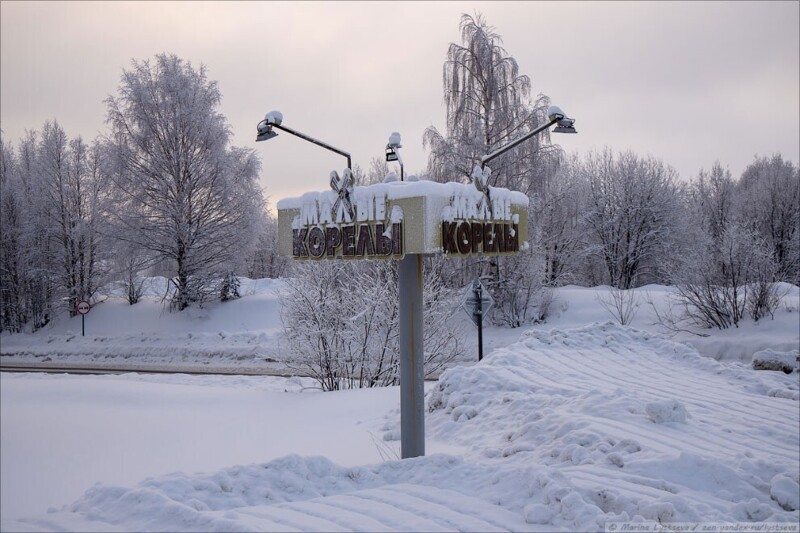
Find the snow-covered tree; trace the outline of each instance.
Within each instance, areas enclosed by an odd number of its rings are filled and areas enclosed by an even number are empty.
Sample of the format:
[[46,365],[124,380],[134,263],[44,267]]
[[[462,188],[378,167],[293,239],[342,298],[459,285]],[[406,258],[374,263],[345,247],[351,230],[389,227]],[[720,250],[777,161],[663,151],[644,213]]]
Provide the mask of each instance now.
[[80,138],[70,140],[57,122],[47,122],[40,135],[30,130],[20,144],[16,154],[3,141],[0,185],[2,192],[2,243],[0,247],[0,276],[2,283],[0,302],[3,329],[19,332],[26,323],[34,330],[46,324],[54,310],[65,309],[74,315],[77,301],[91,299],[103,281],[102,259],[104,244],[100,232],[99,212],[104,190],[98,146],[87,146]]
[[588,184],[588,197],[585,216],[585,229],[591,240],[589,252],[603,264],[609,284],[620,289],[634,288],[645,281],[657,279],[660,260],[666,255],[680,212],[680,193],[675,170],[653,157],[642,158],[630,151],[622,152],[615,157],[610,149],[591,153],[584,159],[583,168]]
[[219,294],[220,300],[224,302],[227,301],[240,298],[241,296],[239,291],[240,287],[240,282],[238,277],[232,272],[228,272],[222,279],[220,283]]
[[[424,132],[423,143],[430,151],[427,173],[430,179],[441,182],[470,180],[474,166],[486,155],[531,131],[547,121],[546,111],[550,101],[542,94],[531,100],[531,83],[529,77],[520,73],[517,61],[502,47],[502,39],[480,14],[473,16],[463,14],[460,23],[461,43],[450,43],[443,69],[443,84],[446,119],[444,133],[432,126]],[[463,286],[477,276],[492,278],[488,285],[498,304],[494,316],[504,323],[519,324],[519,316],[528,315],[520,308],[531,302],[530,295],[538,292],[544,264],[529,253],[513,259],[495,257],[464,260],[451,260],[447,277],[456,286]],[[545,184],[555,171],[561,158],[561,149],[550,144],[549,133],[543,132],[491,161],[489,185],[509,188],[533,196],[542,192]],[[532,282],[522,289],[517,282],[524,279]],[[535,215],[533,202],[529,214],[529,220]],[[531,235],[542,235],[532,227]]]
[[720,240],[724,232],[735,216],[734,207],[736,183],[732,178],[729,170],[722,167],[721,163],[716,161],[709,172],[701,170],[692,190],[693,204],[701,218],[700,222],[712,240]]
[[23,270],[21,280],[25,301],[25,321],[30,323],[31,329],[35,330],[47,324],[52,316],[55,290],[59,280],[53,275],[54,269],[52,263],[53,253],[51,253],[52,243],[49,235],[48,212],[43,188],[39,182],[38,165],[38,135],[35,131],[27,130],[25,136],[20,142],[18,151],[17,198],[21,207],[20,220],[22,249],[21,262]]
[[245,265],[245,272],[249,278],[278,278],[283,276],[287,269],[288,259],[278,253],[278,227],[277,218],[264,208],[254,230],[255,242],[251,252],[246,258]]
[[24,249],[22,221],[23,217],[16,156],[13,149],[0,134],[0,226],[2,230],[0,234],[0,331],[20,332],[27,319],[27,312],[24,295]]
[[800,284],[800,167],[785,159],[778,153],[770,157],[757,158],[744,171],[738,185],[737,191],[738,201],[736,207],[741,215],[743,222],[759,234],[769,245],[774,260],[777,265],[776,279]]
[[168,261],[172,266],[172,280],[177,289],[172,305],[180,310],[203,298],[212,286],[212,281],[228,271],[230,263],[253,241],[252,230],[263,205],[262,194],[256,182],[260,162],[250,149],[228,148],[230,133],[224,117],[218,110],[221,98],[216,82],[209,80],[204,65],[198,69],[174,55],[160,54],[152,60],[133,61],[130,70],[124,70],[117,95],[106,100],[112,132],[108,138],[117,206],[107,213],[120,229],[120,237],[152,253],[154,261]]
[[578,282],[580,278],[580,265],[586,250],[586,239],[582,219],[586,198],[586,178],[580,171],[580,165],[577,157],[572,157],[560,165],[555,175],[546,181],[542,190],[531,198],[529,225],[544,261],[544,281],[549,287]]
[[52,250],[56,255],[53,260],[70,315],[75,316],[77,303],[82,300],[90,300],[98,288],[100,279],[99,264],[99,219],[100,203],[104,187],[97,150],[86,145],[80,137],[70,141],[58,122],[47,122],[43,128],[38,150],[38,182],[44,195],[50,237],[54,242]]
[[[473,16],[463,14],[460,23],[461,43],[450,43],[443,69],[444,100],[446,111],[446,130],[442,134],[434,127],[429,127],[424,134],[424,145],[431,150],[428,167],[428,175],[436,181],[469,180],[474,166],[485,155],[545,123],[549,100],[541,94],[531,103],[531,86],[529,77],[519,73],[518,63],[502,46],[502,39],[480,14]],[[490,185],[507,187],[530,195],[542,181],[545,173],[552,170],[553,157],[558,155],[558,149],[550,145],[548,132],[544,132],[492,161]]]
[[[734,181],[720,163],[715,163],[710,172],[701,171],[691,188],[688,217],[695,226],[690,230],[691,240],[684,248],[684,253],[676,255],[670,280],[676,286],[686,317],[702,327],[725,328],[738,325],[748,312],[755,321],[772,314],[780,299],[779,289],[774,281],[786,275],[787,262],[781,266],[780,259],[789,259],[780,252],[791,248],[791,241],[781,243],[783,235],[791,235],[795,220],[783,220],[796,206],[775,197],[782,193],[791,197],[793,184],[779,178],[784,165],[782,161],[758,160],[746,170],[747,180]],[[785,175],[791,176],[792,166],[787,164]]]

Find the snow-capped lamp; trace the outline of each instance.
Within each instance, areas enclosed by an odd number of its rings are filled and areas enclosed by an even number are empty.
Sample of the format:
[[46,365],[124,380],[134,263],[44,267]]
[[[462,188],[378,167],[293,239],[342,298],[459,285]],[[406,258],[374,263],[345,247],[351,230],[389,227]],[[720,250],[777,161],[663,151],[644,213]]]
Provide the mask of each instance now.
[[351,169],[351,158],[350,154],[342,150],[336,148],[324,142],[282,125],[283,117],[281,111],[270,111],[265,117],[257,126],[257,133],[256,142],[272,139],[278,135],[272,128],[276,128],[294,135],[343,156],[347,158],[347,169]]
[[282,113],[278,111],[271,111],[266,115],[264,120],[257,125],[257,133],[256,142],[261,141],[268,140],[279,135],[273,131],[273,126],[280,126],[283,119]]
[[400,180],[403,181],[404,177],[404,167],[402,159],[400,156],[398,149],[402,147],[401,143],[401,137],[398,132],[394,132],[389,136],[389,141],[386,147],[386,161],[389,162],[397,161],[400,165]]

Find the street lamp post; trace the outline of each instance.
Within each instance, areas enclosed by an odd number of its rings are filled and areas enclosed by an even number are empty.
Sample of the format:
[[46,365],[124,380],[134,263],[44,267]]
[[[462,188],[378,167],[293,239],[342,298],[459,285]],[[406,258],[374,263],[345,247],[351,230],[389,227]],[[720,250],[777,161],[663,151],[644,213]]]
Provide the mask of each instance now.
[[[421,254],[407,254],[399,261],[398,273],[399,314],[398,319],[400,358],[399,363],[401,407],[401,459],[425,456],[424,408],[424,392],[423,291],[424,267]],[[402,146],[400,133],[394,132],[390,135],[386,150],[386,162],[399,162],[400,168],[400,179],[404,182],[404,165],[399,150]]]
[[351,170],[351,158],[350,154],[342,150],[332,146],[322,141],[282,125],[283,115],[277,111],[272,111],[266,115],[265,119],[260,122],[257,126],[257,134],[256,141],[266,141],[279,135],[272,129],[275,128],[287,132],[345,157],[347,161],[347,168]]
[[550,106],[548,109],[548,117],[549,121],[545,124],[502,147],[501,147],[490,153],[485,155],[481,159],[481,168],[483,169],[489,161],[495,158],[550,127],[555,124],[559,125],[552,131],[555,133],[577,133],[574,127],[575,120],[567,117],[565,113],[557,106]]
[[[323,252],[310,256],[331,258],[353,256],[368,258],[401,256],[398,267],[401,418],[401,455],[403,459],[425,455],[424,421],[423,254],[451,254],[455,255],[516,253],[527,232],[525,203],[510,195],[503,206],[504,214],[495,221],[493,216],[487,221],[485,216],[478,217],[477,210],[487,205],[491,216],[488,181],[489,169],[482,170],[489,161],[556,123],[555,132],[575,133],[574,124],[559,108],[553,106],[548,111],[549,122],[481,159],[482,166],[474,174],[475,183],[485,196],[476,206],[475,214],[465,216],[452,223],[443,223],[440,215],[424,206],[431,200],[444,211],[454,200],[450,191],[430,199],[421,190],[414,194],[398,197],[409,204],[398,205],[398,199],[386,198],[385,190],[382,205],[391,204],[393,228],[397,229],[397,251],[392,253],[374,253],[369,223],[362,224],[353,217],[344,225],[339,221],[323,233],[318,221],[310,220],[296,228],[295,223],[305,205],[279,208],[281,250],[293,250],[292,255],[297,258],[308,258],[310,248]],[[283,115],[273,110],[258,125],[257,142],[278,136],[274,129],[285,131],[346,157],[348,170],[342,182],[332,172],[331,185],[339,197],[332,210],[336,212],[340,199],[352,213],[353,205],[350,199],[350,157],[348,153],[282,125]],[[399,154],[400,135],[393,132],[386,147],[386,161],[398,161],[401,167],[401,179],[404,178],[403,162]],[[365,221],[375,220],[375,235],[383,233],[385,206],[379,215],[366,216]],[[359,252],[352,253],[356,222],[360,224],[358,235]],[[317,198],[312,201],[318,210],[330,204]],[[321,247],[319,241],[333,235],[330,247]],[[484,235],[484,227],[490,236],[499,231],[500,239],[496,242]],[[349,245],[342,244],[344,237],[336,237],[340,231],[349,235]],[[410,224],[405,226],[403,210],[407,207]],[[394,222],[394,209],[399,210],[400,222]],[[479,301],[478,313],[484,313],[484,303]],[[456,230],[459,236],[458,247],[453,237]],[[437,245],[436,233],[440,228],[442,232]],[[460,238],[465,228],[469,239]],[[461,245],[472,241],[468,250]],[[464,184],[452,184],[459,190]],[[512,217],[511,204],[516,206]],[[415,192],[405,189],[404,194]],[[310,231],[316,232],[313,240]],[[406,236],[411,237],[406,245]]]
[[[548,109],[548,122],[506,145],[501,147],[490,153],[485,155],[481,159],[481,172],[485,169],[487,163],[491,160],[499,156],[525,141],[547,129],[552,125],[557,124],[553,131],[555,133],[577,133],[574,127],[575,120],[567,117],[565,113],[557,106],[550,106]],[[490,192],[488,186],[488,173],[478,172],[479,177],[483,179],[483,183],[482,187],[486,192],[487,198],[489,198]],[[499,281],[499,260],[495,260],[490,266],[493,264],[495,271],[495,279]],[[479,328],[479,345],[482,345],[482,330]],[[479,349],[479,361],[482,357],[482,346]],[[476,186],[478,186],[478,177],[472,176],[476,181]]]

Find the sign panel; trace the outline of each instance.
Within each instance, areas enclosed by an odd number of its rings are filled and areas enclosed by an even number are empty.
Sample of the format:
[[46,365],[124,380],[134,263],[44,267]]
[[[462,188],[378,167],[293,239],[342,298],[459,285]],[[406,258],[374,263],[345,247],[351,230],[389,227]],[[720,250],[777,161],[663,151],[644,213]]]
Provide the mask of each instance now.
[[480,281],[479,279],[475,279],[467,288],[462,299],[462,307],[476,326],[480,326],[480,321],[486,316],[493,305],[494,301],[490,293]]
[[279,253],[298,259],[400,259],[406,254],[441,254],[454,257],[512,254],[527,247],[527,212],[528,198],[523,194],[505,189],[488,187],[482,189],[474,184],[397,181],[353,188],[350,172],[346,170],[341,180],[336,172],[331,173],[331,190],[308,193],[298,198],[288,198],[278,202]]
[[81,301],[77,304],[76,309],[79,315],[84,315],[88,314],[91,309],[91,306],[89,302],[85,301]]

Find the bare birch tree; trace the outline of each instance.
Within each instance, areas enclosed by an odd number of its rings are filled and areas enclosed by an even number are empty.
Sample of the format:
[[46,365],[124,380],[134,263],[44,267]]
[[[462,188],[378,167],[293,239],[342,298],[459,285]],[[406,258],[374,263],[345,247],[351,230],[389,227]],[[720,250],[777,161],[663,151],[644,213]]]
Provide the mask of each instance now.
[[[428,168],[429,175],[436,181],[468,180],[475,165],[482,156],[537,127],[546,121],[547,97],[540,95],[531,103],[531,85],[529,77],[519,73],[518,63],[502,46],[502,39],[480,14],[473,16],[463,14],[460,23],[461,43],[450,43],[443,69],[444,100],[446,111],[446,129],[444,135],[434,127],[429,127],[424,134],[424,145],[431,150]],[[508,187],[528,194],[532,192],[537,177],[541,176],[555,148],[550,145],[548,132],[543,133],[510,151],[492,162],[490,185]]]
[[[430,178],[440,182],[469,180],[473,169],[483,156],[535,129],[546,121],[548,98],[540,94],[532,101],[530,77],[520,73],[517,61],[502,47],[502,39],[480,14],[474,16],[463,14],[460,23],[461,43],[450,43],[443,67],[443,87],[446,116],[444,133],[432,126],[424,132],[423,143],[430,151],[427,173]],[[542,262],[534,261],[534,254],[523,254],[515,259],[485,258],[451,261],[449,278],[462,285],[476,276],[490,276],[489,287],[498,303],[495,316],[504,323],[519,326],[521,318],[528,315],[527,308],[545,281]],[[541,195],[545,184],[557,167],[561,157],[561,149],[550,144],[549,132],[542,133],[491,161],[490,185],[520,191],[530,196]],[[542,235],[534,227],[531,236]],[[519,280],[526,280],[525,287],[520,287]],[[533,217],[533,203],[528,217]]]

